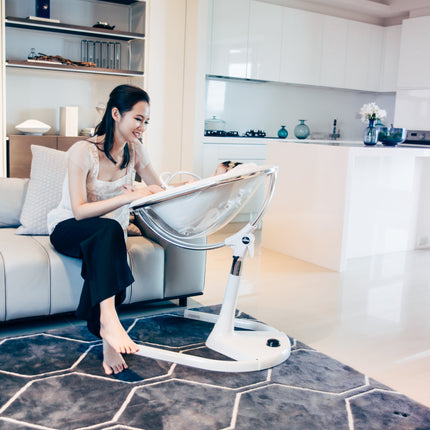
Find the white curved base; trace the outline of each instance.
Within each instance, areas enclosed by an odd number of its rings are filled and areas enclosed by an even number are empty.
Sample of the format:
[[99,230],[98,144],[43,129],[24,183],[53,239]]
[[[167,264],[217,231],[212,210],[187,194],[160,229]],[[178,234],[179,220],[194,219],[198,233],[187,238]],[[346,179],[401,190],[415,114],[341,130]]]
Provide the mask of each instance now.
[[[216,330],[212,331],[206,342],[208,347],[236,361],[212,359],[205,358],[143,345],[139,345],[139,351],[135,354],[147,357],[176,363],[207,370],[226,372],[246,372],[262,370],[275,366],[286,360],[290,356],[291,346],[289,338],[283,333],[271,327],[252,320],[240,319],[234,319],[235,327],[255,330],[257,331],[235,331],[229,334],[223,333],[217,334]],[[209,322],[215,322],[218,316],[213,314],[186,310],[184,316]],[[272,347],[267,345],[268,339],[275,339],[279,342],[279,346]]]
[[[225,240],[225,244],[231,246],[233,250],[233,261],[228,280],[223,301],[219,315],[189,310],[184,311],[184,317],[195,319],[215,324],[206,342],[208,347],[234,360],[214,360],[146,346],[141,346],[137,354],[140,355],[213,371],[234,372],[245,372],[263,370],[280,364],[290,356],[291,346],[289,338],[283,333],[271,327],[253,320],[234,318],[236,309],[242,265],[249,250],[252,257],[255,237],[252,232],[255,228],[253,224],[248,224],[238,232]],[[234,330],[239,327],[248,331]]]

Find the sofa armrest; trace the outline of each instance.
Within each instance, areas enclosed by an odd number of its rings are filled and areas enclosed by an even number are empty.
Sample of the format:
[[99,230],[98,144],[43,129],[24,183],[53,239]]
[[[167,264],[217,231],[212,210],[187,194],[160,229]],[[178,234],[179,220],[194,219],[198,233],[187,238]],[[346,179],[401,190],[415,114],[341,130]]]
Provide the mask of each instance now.
[[[157,236],[136,216],[135,222],[144,236],[157,243],[163,247],[165,252],[164,292],[165,298],[172,298],[202,294],[204,289],[206,262],[206,251],[187,250],[173,245]],[[192,242],[205,244],[206,238],[196,239]]]
[[26,193],[29,180],[28,178],[0,178],[0,199],[1,203],[0,208],[0,227],[16,227],[20,225],[20,217]]

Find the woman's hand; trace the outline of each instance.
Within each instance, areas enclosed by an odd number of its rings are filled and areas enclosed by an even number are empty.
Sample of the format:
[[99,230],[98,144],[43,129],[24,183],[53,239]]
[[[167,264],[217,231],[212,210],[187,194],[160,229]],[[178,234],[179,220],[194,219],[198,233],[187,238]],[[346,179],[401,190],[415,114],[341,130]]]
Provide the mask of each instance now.
[[159,186],[154,184],[154,185],[136,187],[131,185],[125,185],[123,186],[124,190],[123,194],[125,194],[130,198],[130,202],[141,198],[144,197],[163,191],[163,189]]

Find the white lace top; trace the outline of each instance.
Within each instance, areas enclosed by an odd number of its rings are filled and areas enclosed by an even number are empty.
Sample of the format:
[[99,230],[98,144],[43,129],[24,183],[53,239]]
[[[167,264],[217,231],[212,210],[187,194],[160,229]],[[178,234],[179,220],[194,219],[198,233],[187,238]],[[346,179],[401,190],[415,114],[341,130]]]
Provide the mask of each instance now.
[[[123,176],[114,181],[103,181],[98,179],[99,171],[99,151],[95,145],[88,141],[79,141],[72,146],[67,152],[68,159],[80,166],[83,170],[88,172],[86,184],[88,202],[105,200],[123,193],[123,186],[127,184],[132,185],[134,181],[136,171],[135,167],[137,163],[141,164],[143,168],[150,163],[147,153],[142,145],[129,144],[130,157],[130,161]],[[62,198],[58,207],[49,212],[47,218],[49,234],[51,234],[57,224],[67,219],[74,218],[71,203],[69,188],[68,171],[63,184],[62,194]],[[127,204],[117,209],[102,216],[117,220],[125,231],[129,223],[129,208]]]

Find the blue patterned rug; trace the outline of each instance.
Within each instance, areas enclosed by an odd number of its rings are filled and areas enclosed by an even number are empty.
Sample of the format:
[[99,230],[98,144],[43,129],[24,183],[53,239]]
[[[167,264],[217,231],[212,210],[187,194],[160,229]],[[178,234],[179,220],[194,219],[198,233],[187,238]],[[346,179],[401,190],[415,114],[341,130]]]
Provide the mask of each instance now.
[[[207,430],[235,429],[250,430],[297,430],[395,430],[430,429],[430,409],[292,338],[292,354],[288,360],[275,368],[251,373],[221,373],[202,370],[136,356],[125,357],[130,368],[116,376],[104,376],[101,365],[102,351],[101,342],[88,333],[85,327],[79,326],[0,340],[0,429],[14,430],[40,429],[59,430],[78,429]],[[206,348],[204,342],[212,328],[212,324],[181,318],[182,310],[159,315],[123,321],[133,339],[138,342],[211,358],[219,358],[218,354]]]

